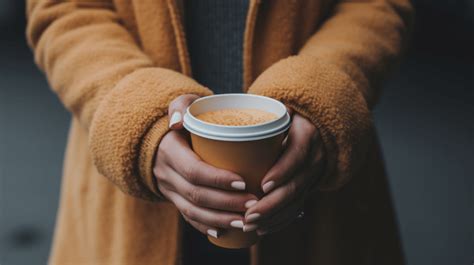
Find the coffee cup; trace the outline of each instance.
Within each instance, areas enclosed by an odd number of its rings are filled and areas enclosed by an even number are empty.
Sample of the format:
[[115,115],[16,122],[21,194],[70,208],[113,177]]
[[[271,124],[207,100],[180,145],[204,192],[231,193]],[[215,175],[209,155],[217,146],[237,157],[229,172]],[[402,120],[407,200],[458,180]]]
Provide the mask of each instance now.
[[[278,158],[282,150],[282,144],[290,125],[290,117],[284,104],[272,98],[249,94],[221,94],[201,98],[192,103],[187,109],[184,116],[184,127],[190,132],[192,147],[195,153],[205,162],[218,168],[225,169],[240,175],[246,183],[246,191],[255,194],[259,199],[263,194],[261,183],[262,179]],[[251,109],[274,114],[274,119],[259,124],[232,126],[206,122],[197,118],[200,114],[229,109]],[[249,232],[244,232],[240,229],[227,229],[218,238],[208,237],[209,241],[218,246],[226,248],[247,248],[259,241],[259,237],[255,231]]]

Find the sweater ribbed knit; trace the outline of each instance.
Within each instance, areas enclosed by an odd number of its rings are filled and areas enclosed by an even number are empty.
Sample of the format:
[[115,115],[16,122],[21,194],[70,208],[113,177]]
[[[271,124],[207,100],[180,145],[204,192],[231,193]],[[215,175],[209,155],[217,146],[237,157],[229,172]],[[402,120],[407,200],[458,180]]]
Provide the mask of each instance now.
[[243,66],[242,62],[243,40],[247,10],[248,8],[248,0],[201,0],[197,1],[185,1],[185,19],[188,48],[190,55],[193,78],[202,84],[208,87],[216,93],[235,93],[242,92],[242,79]]

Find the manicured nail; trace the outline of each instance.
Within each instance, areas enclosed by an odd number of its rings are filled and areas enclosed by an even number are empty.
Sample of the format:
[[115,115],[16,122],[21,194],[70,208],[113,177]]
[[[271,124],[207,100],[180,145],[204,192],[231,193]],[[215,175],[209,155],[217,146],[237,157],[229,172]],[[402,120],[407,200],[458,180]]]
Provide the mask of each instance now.
[[275,182],[274,181],[270,181],[266,183],[262,186],[262,188],[265,194],[266,193],[267,193],[272,190],[275,184]]
[[245,190],[246,186],[245,182],[241,181],[234,181],[231,183],[231,187],[238,190]]
[[180,112],[176,111],[172,114],[172,115],[169,122],[169,128],[171,128],[176,124],[180,122],[181,122],[182,118],[182,116]]
[[243,228],[243,231],[246,232],[250,232],[255,230],[259,227],[255,224],[245,224]]
[[239,228],[243,228],[244,226],[243,221],[241,220],[235,220],[230,223],[230,224],[232,227]]
[[257,235],[261,236],[267,234],[267,232],[263,230],[259,229],[258,229],[256,233],[257,233]]
[[251,207],[257,203],[257,200],[250,200],[246,202],[245,205],[246,208],[250,208]]
[[245,218],[247,223],[253,222],[259,219],[261,215],[258,213],[254,213],[250,214]]
[[213,229],[208,229],[207,232],[207,234],[215,238],[218,238],[217,230]]

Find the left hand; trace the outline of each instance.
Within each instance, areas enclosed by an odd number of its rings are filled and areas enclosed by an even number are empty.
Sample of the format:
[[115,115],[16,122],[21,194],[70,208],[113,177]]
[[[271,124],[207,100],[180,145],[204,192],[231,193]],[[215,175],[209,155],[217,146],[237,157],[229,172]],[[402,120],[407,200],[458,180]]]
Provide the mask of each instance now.
[[319,176],[323,173],[325,164],[324,157],[324,149],[320,134],[316,127],[309,120],[298,114],[294,114],[292,124],[285,145],[285,149],[277,162],[264,177],[261,183],[265,195],[255,204],[246,211],[244,231],[251,231],[257,229],[257,233],[261,235],[277,231],[291,223],[299,214],[303,209],[304,200],[309,190],[313,187]]

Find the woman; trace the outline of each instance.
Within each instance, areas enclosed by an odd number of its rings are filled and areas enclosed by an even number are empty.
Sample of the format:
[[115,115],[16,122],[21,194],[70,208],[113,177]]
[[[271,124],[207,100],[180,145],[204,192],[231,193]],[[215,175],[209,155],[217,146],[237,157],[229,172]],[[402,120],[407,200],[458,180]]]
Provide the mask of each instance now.
[[[250,252],[252,264],[404,264],[382,161],[370,113],[378,98],[380,81],[400,54],[411,20],[412,11],[408,0],[337,1],[331,0],[261,1],[153,1],[131,0],[64,1],[30,0],[28,4],[28,39],[40,68],[44,70],[52,88],[73,115],[65,161],[61,200],[50,264],[181,264],[212,264],[220,255],[226,258],[218,264],[228,264],[246,257],[247,251],[206,250],[208,254],[194,256],[197,247],[207,244],[203,236],[197,238],[189,226],[215,237],[230,227],[256,231],[264,237]],[[192,151],[181,128],[181,119],[184,108],[198,97],[223,92],[242,92],[266,95],[282,101],[295,112],[286,150],[261,183],[266,195],[259,200],[246,192],[240,176],[205,164]],[[304,217],[294,221],[303,209]],[[180,222],[181,215],[189,224]]]

